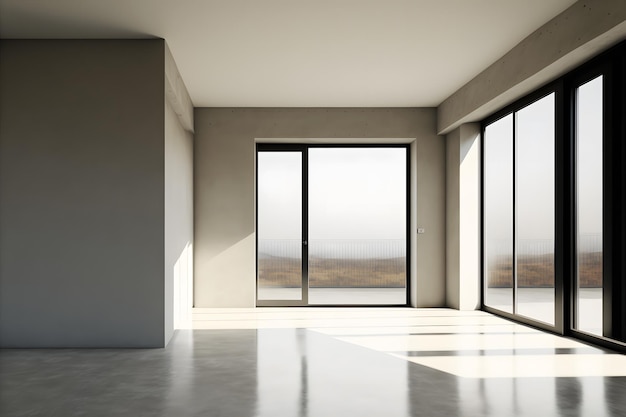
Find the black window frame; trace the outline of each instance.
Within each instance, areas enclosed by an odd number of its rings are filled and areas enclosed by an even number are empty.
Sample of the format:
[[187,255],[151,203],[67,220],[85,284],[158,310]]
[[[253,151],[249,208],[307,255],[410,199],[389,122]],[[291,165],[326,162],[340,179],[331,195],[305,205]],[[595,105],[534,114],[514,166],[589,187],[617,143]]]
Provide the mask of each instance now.
[[[411,189],[412,185],[411,176],[411,143],[281,143],[271,143],[257,142],[255,148],[255,302],[257,307],[382,307],[411,307],[411,258],[416,255],[411,253],[411,236],[410,231],[414,229],[411,220]],[[405,201],[406,249],[405,304],[310,304],[308,298],[308,244],[303,244],[302,261],[302,300],[258,300],[258,235],[257,231],[258,219],[258,195],[256,191],[258,187],[258,154],[265,151],[280,152],[298,151],[302,153],[302,187],[303,197],[302,240],[308,242],[309,223],[308,218],[308,180],[309,176],[308,163],[308,150],[312,148],[400,148],[405,149],[406,160]]]
[[[626,218],[620,213],[626,213],[626,162],[626,129],[626,40],[618,44],[571,71],[510,104],[481,121],[483,138],[487,126],[503,117],[516,112],[555,91],[555,322],[554,326],[527,317],[501,311],[485,304],[486,276],[484,227],[481,226],[481,260],[481,309],[505,318],[557,334],[573,337],[592,344],[626,352]],[[574,329],[577,284],[576,279],[576,209],[575,114],[576,87],[603,74],[603,144],[603,328],[604,336],[597,336]],[[484,200],[484,145],[481,154],[481,224],[485,225]],[[515,245],[515,229],[512,237]]]
[[[485,304],[485,267],[484,263],[485,251],[485,243],[484,234],[485,216],[483,207],[484,197],[484,153],[485,145],[481,151],[481,268],[481,310],[552,332],[559,332],[563,323],[561,311],[563,303],[561,283],[563,279],[558,279],[563,273],[562,251],[557,242],[562,233],[563,226],[559,221],[558,213],[560,209],[558,195],[562,187],[562,178],[558,175],[560,163],[559,152],[562,145],[563,131],[556,121],[562,109],[562,104],[560,99],[563,88],[562,82],[556,81],[548,84],[529,94],[488,117],[481,122],[481,135],[485,138],[485,130],[487,126],[509,115],[513,115],[513,153],[512,157],[513,169],[513,213],[514,225],[512,233],[513,245],[513,313],[508,313]],[[551,94],[555,93],[555,229],[554,233],[555,239],[554,257],[555,303],[555,326],[515,313],[517,301],[516,296],[517,287],[516,276],[516,236],[515,213],[516,209],[515,190],[515,178],[516,174],[515,167],[516,131],[515,126],[516,120],[515,113]]]

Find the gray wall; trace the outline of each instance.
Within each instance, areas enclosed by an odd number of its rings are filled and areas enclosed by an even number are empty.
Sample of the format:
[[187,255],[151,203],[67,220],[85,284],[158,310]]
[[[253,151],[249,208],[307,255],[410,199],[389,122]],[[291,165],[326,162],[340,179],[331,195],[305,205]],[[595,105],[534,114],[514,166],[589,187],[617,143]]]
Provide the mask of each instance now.
[[[210,108],[198,108],[195,112],[194,173],[195,243],[194,249],[195,271],[195,307],[250,307],[255,305],[255,168],[255,141],[287,141],[298,142],[308,140],[326,143],[366,140],[370,142],[385,142],[387,138],[415,138],[412,147],[415,164],[413,178],[415,214],[411,216],[427,233],[412,238],[415,261],[412,304],[423,307],[445,305],[445,146],[443,138],[436,135],[436,109],[396,108],[391,109],[301,108],[280,109]],[[417,224],[412,224],[412,233],[416,231]]]
[[111,41],[24,41],[2,40],[0,46],[0,271],[0,347],[45,347],[164,346],[164,44],[163,40]]

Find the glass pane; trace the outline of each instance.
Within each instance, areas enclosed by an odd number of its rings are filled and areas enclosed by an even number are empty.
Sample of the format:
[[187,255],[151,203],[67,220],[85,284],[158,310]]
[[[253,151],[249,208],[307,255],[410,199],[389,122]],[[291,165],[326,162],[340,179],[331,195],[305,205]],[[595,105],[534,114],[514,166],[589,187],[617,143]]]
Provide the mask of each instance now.
[[484,231],[485,281],[485,305],[504,311],[513,313],[513,116],[509,115],[485,127],[484,150]]
[[314,304],[406,304],[406,148],[309,148],[309,303]]
[[555,97],[553,93],[516,112],[515,160],[516,252],[517,293],[516,298],[517,306],[516,313],[551,324],[555,322],[554,235],[555,231]]
[[602,336],[602,321],[603,305],[602,300],[603,274],[602,261],[603,255],[602,238],[603,216],[603,165],[602,161],[603,151],[603,125],[602,121],[603,107],[603,80],[601,76],[577,88],[576,98],[576,164],[577,236],[577,313],[575,323],[578,330]]
[[302,152],[258,152],[258,176],[257,203],[258,223],[257,227],[258,239],[257,254],[258,270],[258,300],[302,300]]

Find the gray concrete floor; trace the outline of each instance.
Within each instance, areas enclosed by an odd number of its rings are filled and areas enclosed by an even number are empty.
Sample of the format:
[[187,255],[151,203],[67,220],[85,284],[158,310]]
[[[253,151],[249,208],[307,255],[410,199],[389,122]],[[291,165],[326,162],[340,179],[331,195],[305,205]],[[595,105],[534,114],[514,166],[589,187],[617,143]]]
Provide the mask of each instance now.
[[360,309],[196,309],[192,330],[180,330],[166,349],[108,349],[0,350],[0,416],[195,416],[236,417],[259,416],[277,417],[458,416],[594,416],[626,416],[626,357],[512,323],[479,311],[461,312],[445,309],[378,308]]

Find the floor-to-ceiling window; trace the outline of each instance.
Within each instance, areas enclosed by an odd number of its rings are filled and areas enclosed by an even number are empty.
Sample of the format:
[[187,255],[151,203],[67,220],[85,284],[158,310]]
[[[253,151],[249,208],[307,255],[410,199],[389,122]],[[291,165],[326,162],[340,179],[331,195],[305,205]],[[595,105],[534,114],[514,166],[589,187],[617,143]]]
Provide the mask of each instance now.
[[382,146],[353,146],[289,145],[259,144],[257,148],[257,305],[406,305],[408,268],[407,233],[408,152],[406,145]]
[[590,341],[620,347],[625,340],[626,262],[619,254],[626,253],[626,221],[622,219],[626,204],[626,143],[626,44],[622,43],[571,72],[492,115],[483,122],[483,307],[489,311],[560,333],[571,335]]
[[516,265],[517,313],[524,316],[553,325],[555,321],[555,270],[554,266],[555,236],[555,92],[551,93],[515,112],[515,193]]
[[555,239],[555,91],[549,91],[539,98],[486,124],[484,131],[484,216],[485,292],[484,297],[486,305],[508,313],[522,315],[552,325],[555,319],[555,276],[554,259]]
[[603,264],[603,110],[603,75],[598,76],[576,87],[574,95],[575,111],[575,127],[574,131],[575,163],[576,251],[575,307],[574,328],[587,333],[603,336]]
[[513,115],[509,114],[486,126],[484,130],[484,188],[483,201],[485,214],[484,218],[485,294],[484,292],[485,304],[506,312],[513,313],[514,264],[513,204]]

